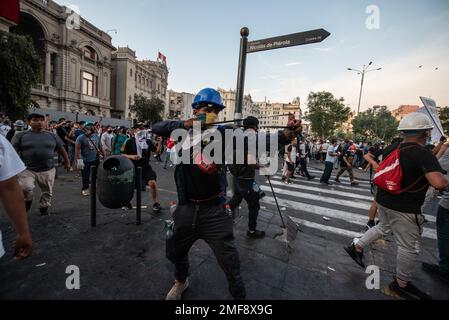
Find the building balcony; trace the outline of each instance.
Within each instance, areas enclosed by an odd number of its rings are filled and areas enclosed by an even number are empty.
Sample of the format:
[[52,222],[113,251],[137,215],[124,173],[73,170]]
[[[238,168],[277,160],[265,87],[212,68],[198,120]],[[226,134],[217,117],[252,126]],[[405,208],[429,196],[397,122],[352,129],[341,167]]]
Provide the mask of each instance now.
[[82,99],[82,101],[96,104],[100,104],[100,99],[97,97],[90,96],[86,95],[81,95]]
[[57,97],[59,93],[58,94],[58,89],[52,86],[46,85],[40,83],[33,86],[32,85],[31,92],[32,94],[37,95],[52,97]]

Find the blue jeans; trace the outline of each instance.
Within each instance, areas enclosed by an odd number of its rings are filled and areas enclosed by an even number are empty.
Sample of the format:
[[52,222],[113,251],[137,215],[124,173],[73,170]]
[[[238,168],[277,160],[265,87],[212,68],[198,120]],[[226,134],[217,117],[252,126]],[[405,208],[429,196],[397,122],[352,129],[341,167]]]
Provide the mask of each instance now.
[[444,208],[441,205],[438,207],[436,223],[439,254],[439,265],[440,271],[449,273],[449,210]]
[[165,151],[165,158],[163,168],[166,169],[167,169],[167,165],[170,160],[170,151]]

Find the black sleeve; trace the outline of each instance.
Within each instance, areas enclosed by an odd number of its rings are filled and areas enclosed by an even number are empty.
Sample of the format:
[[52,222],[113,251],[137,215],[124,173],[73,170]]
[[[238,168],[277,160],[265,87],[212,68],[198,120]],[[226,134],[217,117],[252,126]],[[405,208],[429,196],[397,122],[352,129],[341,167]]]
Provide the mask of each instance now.
[[130,153],[132,150],[131,145],[132,141],[131,139],[127,139],[125,143],[125,145],[124,149],[122,153],[128,155],[132,155],[134,154]]
[[287,151],[290,152],[292,151],[292,145],[290,145],[289,147],[288,145]]
[[375,158],[376,159],[380,157],[383,153],[383,150],[379,149],[378,149],[373,152],[371,152],[372,154]]
[[432,152],[427,149],[423,149],[426,151],[423,151],[422,158],[421,166],[424,174],[432,172],[439,172],[443,173],[444,171],[441,166],[437,159],[432,153]]
[[9,130],[6,136],[6,138],[10,143],[14,135],[15,131],[15,129],[13,128]]
[[171,132],[177,129],[184,128],[184,121],[160,121],[162,122],[155,123],[152,127],[152,132],[163,137],[170,137]]
[[147,139],[147,144],[150,151],[155,152],[157,151],[157,148],[156,147],[151,140]]

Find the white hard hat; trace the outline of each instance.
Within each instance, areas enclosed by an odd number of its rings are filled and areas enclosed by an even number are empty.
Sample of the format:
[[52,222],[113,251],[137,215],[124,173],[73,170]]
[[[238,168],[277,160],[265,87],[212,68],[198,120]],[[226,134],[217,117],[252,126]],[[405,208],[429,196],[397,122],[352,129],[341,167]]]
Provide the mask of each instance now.
[[400,122],[397,130],[400,131],[404,131],[425,130],[429,130],[434,128],[434,126],[431,120],[426,114],[418,112],[414,112],[405,116]]

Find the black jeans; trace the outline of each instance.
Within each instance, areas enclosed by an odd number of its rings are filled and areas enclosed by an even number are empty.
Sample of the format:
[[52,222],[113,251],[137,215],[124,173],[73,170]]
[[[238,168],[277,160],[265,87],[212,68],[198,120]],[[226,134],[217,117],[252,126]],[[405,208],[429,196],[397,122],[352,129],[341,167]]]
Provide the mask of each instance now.
[[166,256],[175,266],[175,278],[179,281],[185,281],[189,274],[189,265],[188,252],[196,240],[202,239],[211,247],[220,266],[224,272],[227,278],[231,295],[236,299],[244,299],[246,295],[245,287],[240,272],[240,266],[239,255],[234,244],[233,225],[232,217],[227,214],[224,208],[223,204],[189,204],[178,206],[173,215],[174,223],[173,237],[166,239]]
[[307,163],[306,158],[301,158],[300,161],[301,168],[306,176],[307,178],[311,178],[311,176],[308,172],[307,167]]
[[328,183],[331,176],[334,165],[332,162],[325,161],[325,167],[324,172],[320,180],[320,182]]
[[248,212],[249,210],[248,219],[248,228],[252,231],[256,230],[257,223],[257,219],[260,207],[259,202],[259,193],[253,190],[254,179],[248,179],[234,178],[234,194],[232,198],[229,203],[232,210],[239,206],[243,199],[245,199],[248,205]]

